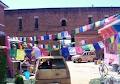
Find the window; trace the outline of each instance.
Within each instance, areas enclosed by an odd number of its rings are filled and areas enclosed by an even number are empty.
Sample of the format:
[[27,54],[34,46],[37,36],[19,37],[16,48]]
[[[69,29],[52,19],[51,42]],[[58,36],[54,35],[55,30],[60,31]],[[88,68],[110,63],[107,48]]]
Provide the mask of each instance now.
[[[67,68],[65,67],[65,64],[64,62],[63,59],[46,59],[44,62],[42,62],[42,65],[41,62],[40,63],[38,67],[38,69],[64,69],[64,68]],[[41,60],[41,61],[43,61]]]
[[64,19],[62,20],[61,21],[61,26],[67,26],[66,20]]
[[104,18],[108,18],[110,16],[108,15],[104,15]]
[[88,17],[88,24],[92,24],[94,21],[92,16]]
[[34,19],[34,27],[35,29],[33,30],[37,31],[39,27],[39,20],[38,16],[35,16]]
[[23,22],[22,17],[18,17],[18,30],[21,31],[22,31],[23,27]]

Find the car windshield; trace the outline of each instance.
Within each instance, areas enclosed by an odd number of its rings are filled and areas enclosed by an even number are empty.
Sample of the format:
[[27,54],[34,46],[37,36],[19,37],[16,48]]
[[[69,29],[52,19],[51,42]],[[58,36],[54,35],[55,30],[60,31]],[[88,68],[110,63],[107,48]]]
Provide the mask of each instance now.
[[48,59],[43,62],[41,60],[38,67],[38,69],[64,69],[65,68],[65,64],[63,60],[64,59]]

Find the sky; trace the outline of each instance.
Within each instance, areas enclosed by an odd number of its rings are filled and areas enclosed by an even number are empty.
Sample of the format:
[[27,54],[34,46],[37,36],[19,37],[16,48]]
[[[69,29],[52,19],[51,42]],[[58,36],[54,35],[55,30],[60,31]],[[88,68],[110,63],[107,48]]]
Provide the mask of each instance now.
[[93,7],[91,6],[98,7],[120,7],[120,0],[0,0],[3,2],[10,7],[7,9],[24,9],[39,8],[57,8],[72,7]]

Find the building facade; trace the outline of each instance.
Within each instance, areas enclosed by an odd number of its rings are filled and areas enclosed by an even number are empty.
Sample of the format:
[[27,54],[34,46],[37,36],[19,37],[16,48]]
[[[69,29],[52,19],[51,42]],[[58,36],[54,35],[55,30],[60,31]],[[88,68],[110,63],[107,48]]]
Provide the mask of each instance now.
[[[10,36],[30,36],[39,35],[50,34],[54,34],[58,33],[62,31],[67,31],[71,34],[72,34],[72,30],[76,29],[74,28],[80,28],[78,27],[83,26],[100,20],[115,14],[120,13],[120,7],[80,7],[76,8],[49,8],[31,9],[25,9],[9,10],[5,10],[5,27],[6,25],[5,32]],[[77,34],[76,36],[75,34],[75,40],[77,45],[80,45],[80,41],[84,39],[90,41],[88,42],[93,42],[89,40],[94,38],[94,41],[98,41],[100,39],[98,34],[96,30],[98,29],[96,27],[95,29],[87,32]],[[88,39],[89,37],[90,39]]]
[[0,31],[4,31],[5,26],[4,21],[4,8],[9,7],[6,5],[1,1],[0,2]]

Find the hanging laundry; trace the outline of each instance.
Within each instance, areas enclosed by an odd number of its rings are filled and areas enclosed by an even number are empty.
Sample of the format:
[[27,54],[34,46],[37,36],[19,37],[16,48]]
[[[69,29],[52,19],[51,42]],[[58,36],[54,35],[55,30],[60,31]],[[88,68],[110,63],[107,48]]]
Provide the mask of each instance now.
[[114,36],[112,36],[110,37],[111,43],[114,43]]
[[87,45],[84,45],[80,47],[85,51],[90,51],[89,47]]
[[42,43],[41,45],[40,43],[40,48],[44,48]]
[[52,40],[52,35],[49,35],[49,40]]
[[68,37],[69,35],[68,31],[64,31],[64,37]]
[[93,28],[92,24],[88,24],[90,25],[85,25],[87,26],[87,30],[93,29]]
[[80,41],[81,45],[85,45],[86,43],[86,41],[84,40],[82,40]]
[[91,23],[93,24],[90,24],[90,29],[88,30],[93,29],[95,28],[95,23]]
[[49,52],[53,50],[52,49],[50,45],[48,45],[48,48],[47,48]]
[[95,22],[95,27],[100,27],[100,21],[96,21],[98,22]]
[[101,41],[98,42],[98,43],[101,49],[105,47],[104,43]]
[[81,28],[83,28],[83,32],[87,31],[87,26],[86,25]]
[[45,49],[48,49],[48,44],[45,44]]
[[41,40],[44,40],[44,36],[41,36]]
[[98,43],[93,43],[93,45],[96,51],[101,49]]
[[58,33],[57,36],[58,39],[61,39],[61,33]]
[[27,38],[25,37],[23,37],[23,42],[26,42],[27,40]]
[[10,52],[10,56],[13,58],[15,58],[17,54],[17,47],[14,43],[11,47]]
[[76,53],[78,54],[82,54],[83,53],[83,49],[80,47],[75,47]]
[[120,32],[120,20],[119,20],[115,22],[117,23],[111,27],[113,27],[113,29],[114,29],[118,32]]
[[90,51],[94,51],[95,49],[93,45],[94,44],[89,44],[87,45],[90,50]]
[[24,50],[22,49],[17,49],[17,53],[16,60],[24,60],[25,56],[26,55]]
[[68,47],[69,53],[71,56],[76,55],[76,51],[75,47]]
[[75,34],[78,34],[79,32],[79,28],[76,28],[75,30]]
[[118,33],[117,36],[117,42],[120,43],[120,33]]
[[100,26],[104,26],[105,24],[105,19],[104,19],[100,21]]
[[34,41],[37,41],[37,36],[33,36]]
[[44,40],[49,40],[49,35],[44,35]]
[[79,32],[84,32],[83,29],[83,27],[80,27],[79,30]]
[[31,56],[32,49],[25,49],[25,53],[28,58],[31,59],[31,58],[32,54]]
[[66,59],[67,59],[67,56],[68,58],[70,54],[69,53],[68,47],[65,46],[61,48],[61,52],[63,57]]

